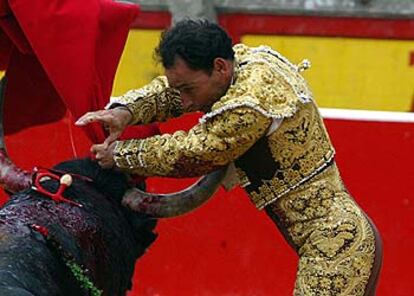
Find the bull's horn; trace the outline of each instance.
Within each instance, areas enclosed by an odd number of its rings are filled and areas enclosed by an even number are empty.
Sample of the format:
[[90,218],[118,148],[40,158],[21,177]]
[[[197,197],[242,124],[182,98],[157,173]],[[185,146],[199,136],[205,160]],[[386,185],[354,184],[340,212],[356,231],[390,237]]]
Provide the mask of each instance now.
[[168,194],[153,194],[141,191],[135,188],[127,191],[124,196],[122,203],[135,211],[147,214],[153,217],[160,218],[175,217],[191,211],[198,207],[208,200],[216,191],[226,175],[227,167],[213,172],[203,177],[197,182],[185,190],[179,192]]
[[19,168],[12,162],[8,156],[6,149],[4,140],[3,117],[3,109],[5,94],[6,84],[6,80],[4,76],[0,81],[0,186],[4,188],[7,191],[13,193],[29,188],[30,188],[31,184],[31,173],[30,173]]

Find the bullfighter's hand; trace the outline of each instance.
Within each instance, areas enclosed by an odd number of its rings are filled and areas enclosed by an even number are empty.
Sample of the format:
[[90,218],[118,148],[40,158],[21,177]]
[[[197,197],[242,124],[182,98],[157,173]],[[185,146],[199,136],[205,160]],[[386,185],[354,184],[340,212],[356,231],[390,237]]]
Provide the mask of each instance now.
[[108,145],[105,143],[93,145],[91,148],[91,152],[95,155],[95,158],[100,166],[105,169],[110,169],[114,167],[115,163],[113,156],[113,152],[115,147],[116,142],[114,142]]
[[106,139],[104,143],[108,146],[117,139],[132,120],[132,114],[127,108],[121,107],[116,108],[107,110],[102,110],[91,112],[85,114],[77,120],[75,124],[79,126],[84,126],[90,123],[94,122],[98,122],[102,123],[109,133],[109,135]]

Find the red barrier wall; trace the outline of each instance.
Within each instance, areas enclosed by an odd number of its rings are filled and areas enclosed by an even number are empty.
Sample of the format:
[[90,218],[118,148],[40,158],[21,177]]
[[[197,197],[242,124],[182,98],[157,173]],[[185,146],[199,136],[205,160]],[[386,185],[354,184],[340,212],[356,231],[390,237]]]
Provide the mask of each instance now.
[[[220,14],[218,18],[220,23],[232,37],[235,43],[240,42],[241,35],[250,34],[259,34],[307,36],[320,36],[369,38],[411,40],[414,39],[414,19],[363,18],[359,17],[331,17],[309,16],[296,16],[270,15],[239,13],[232,13],[228,14]],[[133,24],[132,27],[146,29],[162,29],[170,26],[171,20],[171,16],[168,12],[150,11],[143,11]]]

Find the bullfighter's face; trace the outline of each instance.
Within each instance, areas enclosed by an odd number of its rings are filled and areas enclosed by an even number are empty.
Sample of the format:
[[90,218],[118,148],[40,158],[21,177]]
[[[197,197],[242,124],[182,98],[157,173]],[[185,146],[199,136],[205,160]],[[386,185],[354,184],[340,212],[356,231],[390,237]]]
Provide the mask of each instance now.
[[204,70],[195,70],[189,67],[185,61],[179,57],[176,57],[173,67],[165,70],[166,75],[170,86],[178,90],[182,101],[184,110],[188,112],[198,111],[209,112],[212,105],[224,95],[231,83],[233,71],[233,62],[222,58],[216,58],[211,73]]

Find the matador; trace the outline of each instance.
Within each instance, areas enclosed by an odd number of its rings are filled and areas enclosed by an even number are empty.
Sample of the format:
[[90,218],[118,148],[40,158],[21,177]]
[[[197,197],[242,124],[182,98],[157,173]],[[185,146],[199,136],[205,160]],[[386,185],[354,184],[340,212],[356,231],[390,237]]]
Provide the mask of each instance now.
[[[99,120],[108,126],[111,134],[103,144],[91,147],[102,167],[112,167],[143,176],[189,177],[202,175],[231,164],[240,184],[247,192],[251,200],[259,210],[264,209],[299,256],[299,262],[294,295],[374,295],[382,260],[381,239],[375,226],[350,195],[343,183],[335,162],[335,153],[311,92],[300,72],[310,66],[306,60],[297,66],[268,46],[251,47],[241,44],[232,46],[230,37],[218,25],[205,21],[185,19],[163,33],[157,52],[165,69],[165,76],[157,77],[148,85],[111,99],[107,109],[86,114],[77,123],[83,125]],[[203,115],[195,126],[187,132],[182,131],[140,139],[116,142],[116,138],[125,126],[166,120],[190,111],[204,111]]]

